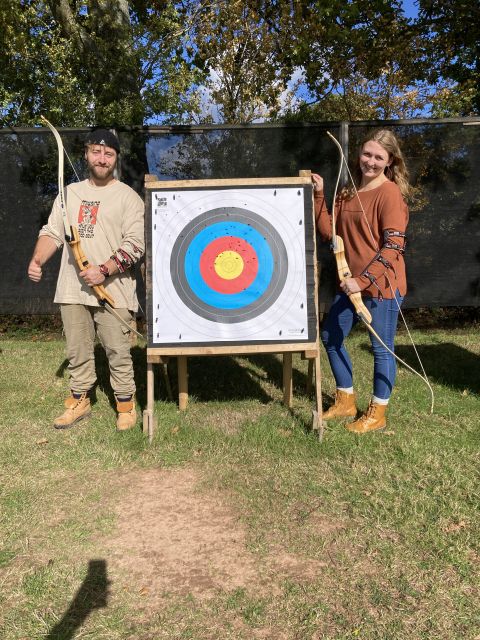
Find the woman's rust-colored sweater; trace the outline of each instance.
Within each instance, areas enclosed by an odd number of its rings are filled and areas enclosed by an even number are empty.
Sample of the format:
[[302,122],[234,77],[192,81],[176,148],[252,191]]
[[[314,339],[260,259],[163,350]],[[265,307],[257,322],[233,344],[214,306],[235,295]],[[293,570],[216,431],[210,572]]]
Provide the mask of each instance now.
[[[405,264],[402,252],[390,245],[395,245],[403,250],[405,243],[405,238],[401,236],[385,236],[385,231],[405,233],[409,217],[408,208],[397,185],[390,181],[386,181],[376,188],[360,192],[349,200],[337,198],[336,209],[336,232],[344,241],[346,259],[353,276],[362,289],[362,293],[374,297],[393,298],[397,288],[402,296],[406,295],[407,288]],[[331,216],[327,209],[323,192],[315,192],[315,215],[318,229],[323,240],[327,241],[332,239]]]

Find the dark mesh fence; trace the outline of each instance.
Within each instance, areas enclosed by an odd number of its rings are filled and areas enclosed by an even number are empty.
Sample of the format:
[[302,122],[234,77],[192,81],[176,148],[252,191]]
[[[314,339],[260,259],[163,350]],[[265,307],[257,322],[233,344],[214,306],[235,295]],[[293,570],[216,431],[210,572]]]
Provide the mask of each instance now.
[[[375,123],[375,128],[387,126],[395,131],[401,140],[417,192],[416,203],[411,213],[406,257],[408,269],[409,291],[405,303],[405,307],[480,306],[480,126],[467,126],[462,122],[455,120]],[[339,161],[336,149],[325,134],[328,128],[338,139],[342,135],[350,150],[350,158],[354,157],[360,141],[373,124],[358,123],[337,125],[254,125],[246,127],[188,127],[119,130],[122,149],[121,179],[141,193],[145,173],[155,174],[161,179],[189,179],[297,176],[300,169],[310,169],[324,176],[328,193],[332,194]],[[0,130],[0,219],[3,231],[3,249],[0,259],[0,314],[49,313],[57,311],[53,301],[59,256],[55,256],[45,268],[43,281],[36,285],[27,280],[26,269],[40,228],[47,219],[52,202],[57,192],[57,149],[52,134],[46,129]],[[84,178],[83,145],[84,130],[61,130],[64,145],[80,179]],[[319,257],[322,267],[320,298],[326,303],[334,291],[335,270],[328,246],[319,244]],[[78,179],[65,161],[65,183]]]
[[[401,141],[410,172],[412,184],[418,189],[411,207],[406,256],[409,290],[405,306],[413,307],[464,306],[480,306],[480,126],[441,122],[424,124],[407,124],[390,127]],[[350,130],[350,150],[355,152],[368,129],[364,126],[351,125]]]

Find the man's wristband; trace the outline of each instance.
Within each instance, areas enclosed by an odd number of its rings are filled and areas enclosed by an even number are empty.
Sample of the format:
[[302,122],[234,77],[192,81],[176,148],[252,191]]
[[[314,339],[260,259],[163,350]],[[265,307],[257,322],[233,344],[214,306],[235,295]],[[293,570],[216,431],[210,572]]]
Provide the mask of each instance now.
[[106,279],[110,274],[108,268],[105,264],[100,264],[99,267],[100,272]]

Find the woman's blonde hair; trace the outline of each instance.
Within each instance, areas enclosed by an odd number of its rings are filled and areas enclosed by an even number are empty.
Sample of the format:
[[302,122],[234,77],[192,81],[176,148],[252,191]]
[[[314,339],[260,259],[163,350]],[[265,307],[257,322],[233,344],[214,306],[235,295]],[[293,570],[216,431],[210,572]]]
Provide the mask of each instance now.
[[[387,178],[398,185],[404,199],[407,201],[414,191],[409,183],[409,174],[398,140],[391,130],[381,129],[372,132],[363,139],[359,149],[359,155],[360,155],[364,145],[370,141],[378,142],[387,152],[391,161],[389,166],[386,167],[384,172]],[[361,182],[362,173],[360,167],[358,155],[353,173],[356,188],[358,188]],[[354,193],[353,187],[347,187],[344,191],[345,195],[349,198],[353,197]]]

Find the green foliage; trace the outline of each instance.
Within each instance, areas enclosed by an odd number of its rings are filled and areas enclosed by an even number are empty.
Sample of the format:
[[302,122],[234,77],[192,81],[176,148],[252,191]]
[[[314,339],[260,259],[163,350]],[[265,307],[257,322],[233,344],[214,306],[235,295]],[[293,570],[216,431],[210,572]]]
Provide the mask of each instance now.
[[432,99],[432,108],[431,115],[435,118],[442,118],[460,116],[473,116],[479,113],[480,109],[475,106],[478,102],[478,85],[449,82],[438,86]]
[[405,118],[417,114],[426,105],[425,86],[415,86],[419,71],[417,59],[411,55],[412,49],[418,46],[418,38],[410,31],[400,3],[393,0],[379,0],[375,2],[358,0],[352,3],[331,2],[327,3],[306,2],[293,15],[293,27],[288,34],[288,40],[282,43],[282,49],[291,58],[291,64],[304,70],[304,81],[311,98],[288,114],[289,118],[300,119],[306,115],[309,119],[342,120]]
[[399,118],[405,119],[417,117],[433,98],[431,88],[422,83],[413,86],[403,71],[393,69],[388,65],[376,79],[370,80],[358,74],[339,81],[338,85],[323,97],[313,103],[296,105],[292,110],[287,110],[282,116],[282,120],[287,122],[300,121],[333,121],[344,120],[348,121],[363,120],[383,120]]
[[183,114],[196,107],[191,87],[199,78],[199,74],[187,65],[182,55],[183,21],[173,2],[149,3],[128,3],[118,0],[106,4],[53,0],[46,3],[41,0],[29,0],[17,8],[15,3],[0,9],[3,57],[0,65],[1,89],[0,98],[1,122],[10,125],[30,125],[38,123],[39,114],[45,115],[59,126],[74,126],[98,123],[109,124],[141,124],[151,115],[181,118]]
[[89,95],[78,92],[78,79],[69,63],[72,53],[72,44],[67,40],[63,39],[48,10],[43,3],[31,1],[22,3],[3,3],[0,9],[0,29],[1,47],[3,54],[0,65],[0,90],[1,122],[5,125],[29,125],[34,124],[39,113],[51,112],[62,116],[64,122],[74,121],[77,116],[83,117],[86,112]]
[[446,2],[442,0],[419,0],[420,13],[417,27],[422,33],[425,50],[424,54],[430,65],[428,76],[431,82],[436,83],[442,78],[451,81],[450,86],[442,91],[435,109],[435,114],[466,116],[480,114],[480,60],[479,56],[480,28],[480,7],[478,3],[461,0]]
[[197,18],[192,35],[192,47],[195,52],[194,63],[209,74],[205,82],[205,86],[218,110],[222,120],[229,123],[247,123],[258,118],[267,119],[276,113],[280,107],[280,97],[285,88],[285,60],[278,54],[276,38],[264,16],[264,3],[248,2],[241,0],[221,0],[214,3],[205,2],[193,3],[198,6]]
[[434,116],[469,115],[480,113],[478,48],[480,17],[478,5],[461,0],[445,3],[438,0],[419,0],[419,18],[406,19],[400,0],[333,0],[292,2],[288,0],[184,0],[118,0],[78,3],[74,0],[29,0],[19,3],[9,0],[0,6],[0,44],[3,55],[0,62],[0,124],[7,125],[36,125],[40,113],[59,125],[172,123],[224,121],[231,124],[252,122],[257,119],[340,120],[407,118],[430,111]]

